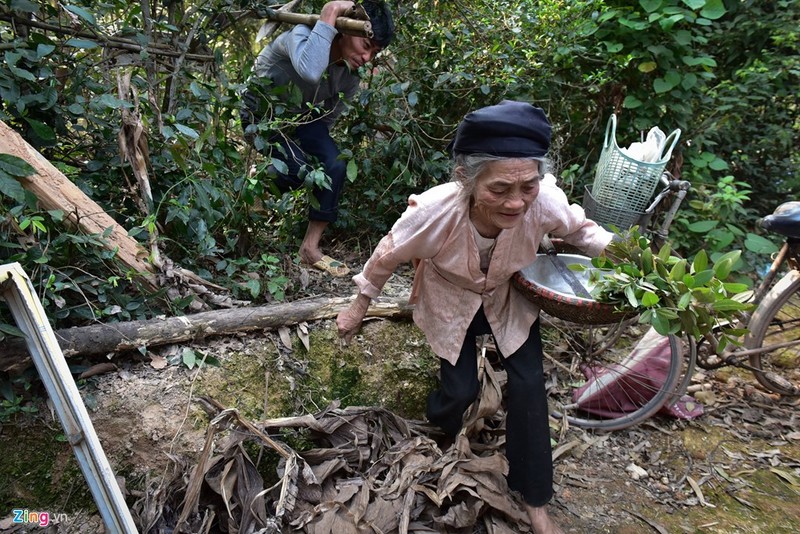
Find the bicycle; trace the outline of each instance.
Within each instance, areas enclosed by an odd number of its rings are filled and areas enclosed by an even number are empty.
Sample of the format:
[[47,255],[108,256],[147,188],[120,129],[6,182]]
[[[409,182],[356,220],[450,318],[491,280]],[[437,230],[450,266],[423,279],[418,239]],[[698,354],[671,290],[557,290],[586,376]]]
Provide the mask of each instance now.
[[[619,430],[642,422],[662,410],[673,409],[686,391],[695,366],[711,369],[732,365],[750,370],[766,389],[784,395],[800,395],[800,378],[795,374],[800,365],[797,354],[791,352],[800,342],[800,274],[797,267],[800,256],[800,223],[787,224],[779,209],[775,211],[779,220],[772,228],[788,238],[769,271],[753,294],[753,301],[757,306],[754,312],[742,317],[742,325],[750,329],[742,348],[729,350],[721,356],[716,356],[716,338],[712,334],[699,341],[687,338],[653,336],[651,332],[638,332],[637,317],[629,317],[606,324],[576,323],[551,315],[543,305],[543,320],[557,335],[545,341],[548,377],[548,392],[553,406],[552,415],[574,426],[605,430]],[[666,242],[670,225],[690,186],[687,181],[671,180],[666,175],[661,179],[666,185],[644,214],[637,214],[640,231],[649,235],[654,246],[658,248]],[[519,289],[530,291],[522,271],[513,281]],[[785,262],[790,268],[778,283],[773,284]],[[778,336],[782,341],[763,347],[764,341]],[[765,218],[766,224],[775,219]]]
[[[783,245],[774,258],[770,267],[753,293],[752,301],[757,306],[752,313],[743,314],[740,323],[749,330],[744,341],[744,349],[735,348],[724,351],[722,355],[717,355],[716,338],[712,335],[697,341],[696,362],[690,362],[689,375],[695,364],[704,369],[714,370],[727,365],[746,369],[752,372],[758,382],[769,391],[785,396],[800,396],[800,312],[800,201],[791,201],[780,205],[773,213],[760,221],[761,227],[768,231],[784,237]],[[789,269],[775,282],[785,266]]]

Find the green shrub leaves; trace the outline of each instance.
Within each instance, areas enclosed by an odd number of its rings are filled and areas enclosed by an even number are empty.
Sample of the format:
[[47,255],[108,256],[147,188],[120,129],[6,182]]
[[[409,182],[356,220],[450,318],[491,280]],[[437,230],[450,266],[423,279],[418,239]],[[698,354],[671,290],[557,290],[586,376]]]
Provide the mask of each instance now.
[[[592,264],[597,269],[590,274],[594,285],[592,294],[598,301],[615,304],[622,310],[640,313],[640,322],[650,324],[661,334],[691,335],[700,338],[718,328],[724,333],[737,334],[730,326],[740,313],[751,309],[752,305],[746,302],[748,296],[746,284],[728,282],[741,256],[741,251],[731,251],[722,255],[713,264],[703,249],[690,261],[673,254],[668,243],[654,255],[649,239],[633,230],[628,234],[619,236],[607,249],[608,255],[593,259]],[[723,345],[735,341],[735,337],[729,337]]]

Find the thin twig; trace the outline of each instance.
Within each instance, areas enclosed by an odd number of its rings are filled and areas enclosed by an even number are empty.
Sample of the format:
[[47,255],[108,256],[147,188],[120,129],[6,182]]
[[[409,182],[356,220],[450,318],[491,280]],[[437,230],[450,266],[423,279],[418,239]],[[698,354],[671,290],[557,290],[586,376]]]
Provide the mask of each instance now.
[[131,40],[85,32],[78,32],[55,25],[26,19],[11,14],[0,13],[0,20],[65,35],[94,40],[100,46],[107,48],[114,48],[138,52],[145,51],[149,54],[176,57],[184,56],[188,59],[200,62],[215,62],[215,57],[211,55],[185,53],[166,48],[170,45],[154,43],[144,47]]

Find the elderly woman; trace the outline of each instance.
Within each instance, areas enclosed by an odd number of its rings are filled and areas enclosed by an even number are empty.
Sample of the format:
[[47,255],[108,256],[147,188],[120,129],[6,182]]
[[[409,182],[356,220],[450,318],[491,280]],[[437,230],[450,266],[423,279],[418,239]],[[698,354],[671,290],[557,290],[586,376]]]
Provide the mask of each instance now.
[[339,334],[348,342],[360,327],[370,303],[400,263],[413,261],[416,267],[410,302],[415,304],[414,320],[425,334],[433,351],[441,358],[441,388],[428,397],[427,418],[441,427],[446,434],[455,438],[461,428],[464,412],[479,394],[476,335],[492,334],[508,377],[507,386],[506,456],[509,463],[508,486],[522,494],[535,533],[562,532],[547,513],[546,505],[552,497],[553,466],[537,307],[510,285],[512,274],[534,261],[541,239],[549,233],[595,257],[603,251],[614,235],[586,218],[582,208],[570,204],[552,175],[544,174],[552,127],[541,109],[524,102],[506,101],[470,113],[463,120],[450,147],[454,158],[453,181],[411,196],[407,210],[378,245],[361,273],[353,278],[360,291],[351,305],[337,316]]

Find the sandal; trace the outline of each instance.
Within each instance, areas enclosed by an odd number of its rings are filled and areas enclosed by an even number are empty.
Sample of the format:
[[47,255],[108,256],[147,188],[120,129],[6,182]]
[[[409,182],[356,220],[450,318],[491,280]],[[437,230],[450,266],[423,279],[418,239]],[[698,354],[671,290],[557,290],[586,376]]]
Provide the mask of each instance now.
[[311,265],[314,268],[326,272],[335,277],[339,277],[346,276],[350,271],[348,267],[343,263],[328,256],[324,255],[321,259]]

